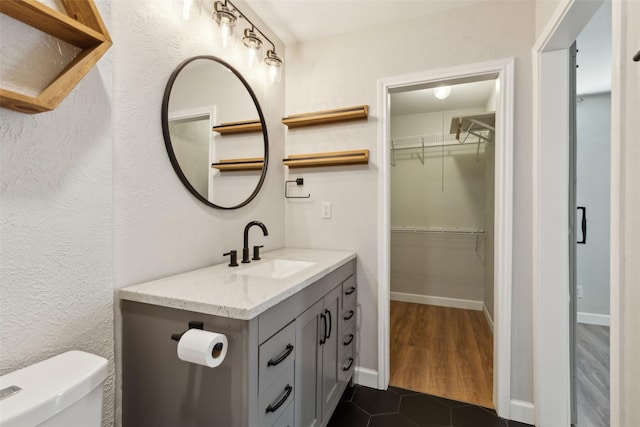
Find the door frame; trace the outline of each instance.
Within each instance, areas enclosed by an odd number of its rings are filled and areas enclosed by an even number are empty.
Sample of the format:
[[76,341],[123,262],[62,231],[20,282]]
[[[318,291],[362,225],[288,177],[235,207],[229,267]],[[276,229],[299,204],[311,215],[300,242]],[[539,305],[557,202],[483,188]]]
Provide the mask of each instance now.
[[569,426],[571,422],[570,345],[569,210],[569,163],[570,47],[602,4],[602,0],[591,1],[563,0],[555,10],[547,25],[542,31],[532,50],[533,70],[533,138],[532,149],[533,171],[533,234],[532,242],[533,268],[533,323],[535,424],[542,426]]
[[511,406],[510,394],[511,376],[511,335],[513,212],[513,153],[514,115],[514,58],[491,61],[380,79],[378,83],[378,115],[379,119],[378,138],[379,171],[378,230],[378,388],[386,389],[389,383],[390,369],[389,343],[390,323],[390,160],[389,91],[399,88],[417,85],[432,85],[464,80],[471,81],[475,78],[490,75],[497,75],[500,81],[500,92],[497,100],[496,119],[495,184],[494,224],[495,228],[494,263],[494,364],[493,392],[494,404],[498,415],[504,418],[510,418]]

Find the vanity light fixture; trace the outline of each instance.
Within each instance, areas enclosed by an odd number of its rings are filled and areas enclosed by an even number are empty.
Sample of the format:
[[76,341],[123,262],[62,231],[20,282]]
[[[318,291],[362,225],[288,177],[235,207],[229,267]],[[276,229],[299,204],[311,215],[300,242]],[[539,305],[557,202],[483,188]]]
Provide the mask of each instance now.
[[222,47],[227,49],[229,42],[233,35],[233,29],[237,22],[237,16],[227,7],[226,2],[216,1],[214,4],[213,18],[219,26],[222,40]]
[[248,63],[249,67],[255,66],[259,62],[263,41],[255,35],[254,28],[247,28],[244,30],[244,34],[242,38],[243,45],[247,48],[248,52]]
[[439,99],[442,100],[448,98],[451,93],[451,87],[449,86],[442,86],[434,88],[434,96]]
[[222,39],[223,48],[226,48],[233,34],[233,30],[239,18],[245,19],[250,26],[244,30],[242,39],[243,45],[248,50],[249,66],[251,67],[260,62],[263,40],[255,33],[257,33],[271,45],[271,49],[267,51],[264,61],[268,68],[268,78],[271,83],[280,83],[283,60],[277,55],[274,43],[256,26],[229,0],[219,0],[214,3],[213,18],[219,26]]

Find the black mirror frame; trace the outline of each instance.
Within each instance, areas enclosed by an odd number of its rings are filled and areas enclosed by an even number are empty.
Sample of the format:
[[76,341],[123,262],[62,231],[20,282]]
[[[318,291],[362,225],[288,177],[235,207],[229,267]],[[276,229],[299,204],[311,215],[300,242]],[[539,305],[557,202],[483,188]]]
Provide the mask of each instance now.
[[[236,69],[221,59],[214,56],[204,55],[189,58],[184,61],[174,70],[169,79],[164,92],[161,111],[162,130],[166,149],[170,160],[174,170],[183,184],[198,200],[207,205],[219,209],[229,210],[241,208],[249,203],[257,196],[265,180],[268,166],[269,152],[269,145],[267,128],[264,116],[258,100],[254,92],[247,82]],[[261,124],[264,143],[264,161],[261,175],[256,187],[246,200],[234,206],[222,206],[212,203],[195,189],[188,180],[181,169],[174,152],[169,131],[168,110],[169,98],[175,81],[182,70],[186,66],[190,63],[199,59],[205,59],[214,61],[228,68],[242,83],[249,93],[257,110]]]

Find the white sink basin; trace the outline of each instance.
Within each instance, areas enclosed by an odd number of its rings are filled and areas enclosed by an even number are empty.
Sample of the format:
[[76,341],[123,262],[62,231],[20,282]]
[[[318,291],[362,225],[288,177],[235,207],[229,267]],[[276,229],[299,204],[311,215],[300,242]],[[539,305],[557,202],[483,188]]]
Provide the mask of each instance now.
[[239,270],[234,273],[241,275],[246,275],[263,277],[280,279],[288,277],[316,264],[315,262],[280,259],[273,259],[254,266]]

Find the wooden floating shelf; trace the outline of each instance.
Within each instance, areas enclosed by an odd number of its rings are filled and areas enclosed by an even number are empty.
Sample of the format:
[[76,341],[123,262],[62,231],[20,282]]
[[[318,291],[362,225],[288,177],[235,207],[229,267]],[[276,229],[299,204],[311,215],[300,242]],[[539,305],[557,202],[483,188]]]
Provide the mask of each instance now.
[[320,125],[352,120],[367,119],[368,115],[368,105],[362,105],[353,107],[315,112],[288,116],[282,119],[282,123],[286,125],[289,128],[295,128],[309,126]]
[[221,134],[238,134],[243,133],[262,132],[262,123],[258,120],[253,120],[251,121],[244,121],[224,123],[213,127],[212,130]]
[[260,157],[261,158],[252,158],[230,159],[222,160],[218,163],[214,163],[210,166],[213,168],[218,169],[222,172],[239,171],[245,171],[262,170],[264,165],[264,158]]
[[368,164],[369,156],[369,150],[366,149],[362,150],[358,150],[335,152],[314,153],[298,155],[291,155],[282,161],[284,165],[288,166],[290,168],[313,167],[336,166],[347,165]]
[[56,108],[91,69],[111,46],[112,42],[110,36],[97,8],[92,0],[61,0],[67,15],[42,4],[36,0],[0,0],[0,13],[7,15],[33,28],[41,31],[77,47],[83,49],[43,91],[36,97],[27,96],[10,90],[0,88],[0,107],[24,113],[33,114],[52,110]]

